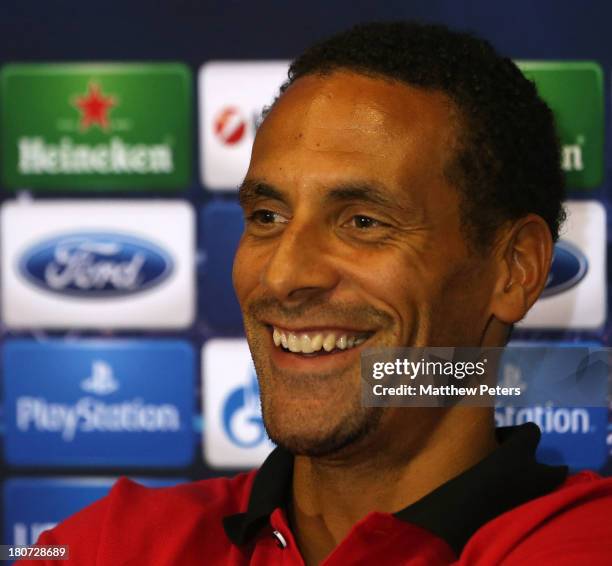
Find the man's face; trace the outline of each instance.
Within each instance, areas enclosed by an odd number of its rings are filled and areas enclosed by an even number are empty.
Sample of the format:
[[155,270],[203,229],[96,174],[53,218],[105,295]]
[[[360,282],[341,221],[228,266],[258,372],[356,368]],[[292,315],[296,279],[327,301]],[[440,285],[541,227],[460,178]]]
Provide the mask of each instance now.
[[478,345],[490,315],[488,304],[493,281],[488,260],[471,254],[461,230],[459,192],[446,181],[443,172],[453,152],[457,127],[452,105],[443,94],[349,72],[335,72],[326,76],[307,76],[296,81],[277,102],[258,131],[241,197],[247,222],[235,260],[233,280],[244,317],[245,329],[260,383],[264,420],[271,439],[295,453],[315,455],[334,453],[399,423],[399,409],[366,408],[361,406],[360,353],[365,347]]

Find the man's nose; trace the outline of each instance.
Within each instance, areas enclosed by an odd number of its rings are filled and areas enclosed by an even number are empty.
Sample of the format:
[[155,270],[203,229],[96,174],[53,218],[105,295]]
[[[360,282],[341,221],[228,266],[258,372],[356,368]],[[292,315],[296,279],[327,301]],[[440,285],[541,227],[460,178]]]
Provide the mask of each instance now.
[[285,229],[272,252],[268,262],[262,274],[262,284],[280,301],[303,301],[315,295],[331,291],[339,282],[339,273],[334,265],[334,258],[332,252],[331,235],[327,229],[307,221],[298,221],[294,218]]

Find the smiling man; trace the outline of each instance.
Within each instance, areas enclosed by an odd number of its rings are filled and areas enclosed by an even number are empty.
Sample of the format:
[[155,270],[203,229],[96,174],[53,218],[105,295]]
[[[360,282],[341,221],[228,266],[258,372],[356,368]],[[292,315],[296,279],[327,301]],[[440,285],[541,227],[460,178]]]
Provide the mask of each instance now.
[[233,279],[259,381],[266,432],[278,446],[259,470],[228,479],[209,480],[162,490],[149,490],[124,479],[117,483],[110,495],[41,537],[40,544],[67,543],[77,564],[286,564],[493,565],[612,563],[612,482],[587,471],[568,478],[566,468],[539,465],[534,457],[540,434],[535,425],[495,430],[491,408],[459,407],[441,409],[363,407],[361,400],[360,355],[365,348],[383,346],[504,346],[512,326],[524,316],[544,288],[561,219],[564,193],[558,144],[550,111],[512,62],[498,56],[486,42],[439,27],[396,23],[362,25],[312,47],[292,64],[288,81],[259,128],[240,198],[247,224],[234,263]]

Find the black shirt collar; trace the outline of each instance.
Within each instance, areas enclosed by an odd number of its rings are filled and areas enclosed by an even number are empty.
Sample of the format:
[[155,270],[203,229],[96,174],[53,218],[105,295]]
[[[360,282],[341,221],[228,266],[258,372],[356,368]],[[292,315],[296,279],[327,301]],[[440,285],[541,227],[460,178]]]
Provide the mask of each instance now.
[[[536,462],[535,453],[540,437],[540,431],[534,423],[526,423],[520,426],[496,428],[496,434],[501,446],[473,467],[442,485],[418,501],[394,514],[396,518],[422,527],[445,540],[458,555],[463,547],[476,530],[497,516],[523,503],[551,492],[563,482],[567,475],[567,466],[552,467]],[[285,507],[290,495],[293,466],[293,455],[277,447],[268,457],[257,473],[252,489],[247,511],[225,517],[223,521],[226,534],[233,543],[240,545],[250,541],[268,521],[270,515],[276,508]]]

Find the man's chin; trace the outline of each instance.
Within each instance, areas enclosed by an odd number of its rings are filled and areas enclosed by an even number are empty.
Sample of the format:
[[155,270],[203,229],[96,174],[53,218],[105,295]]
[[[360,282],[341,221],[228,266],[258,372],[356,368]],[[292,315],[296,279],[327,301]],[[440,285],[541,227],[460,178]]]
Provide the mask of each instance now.
[[378,426],[381,415],[381,410],[371,410],[361,414],[358,420],[350,417],[341,421],[334,427],[330,427],[328,422],[321,426],[316,426],[316,423],[304,421],[297,423],[273,423],[264,416],[264,423],[269,437],[277,445],[295,455],[306,456],[316,458],[338,455],[363,442]]

